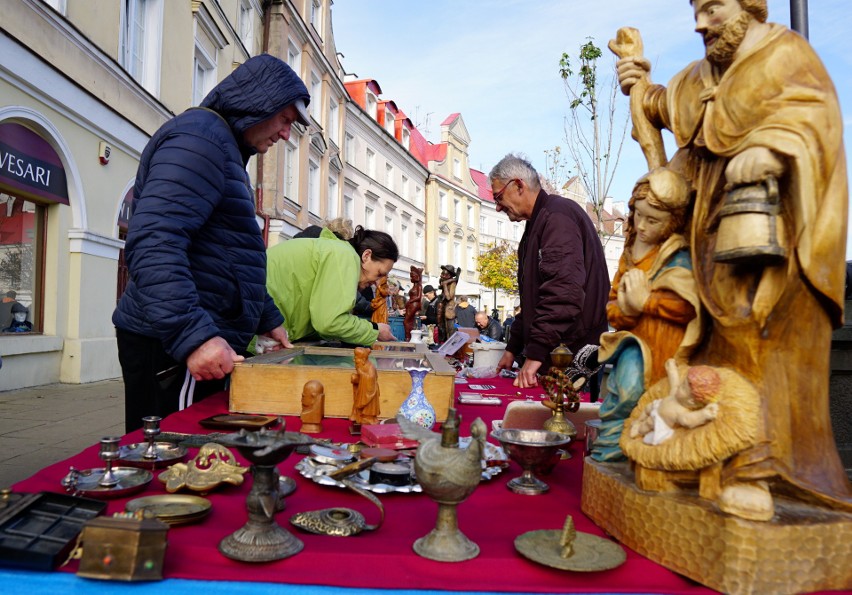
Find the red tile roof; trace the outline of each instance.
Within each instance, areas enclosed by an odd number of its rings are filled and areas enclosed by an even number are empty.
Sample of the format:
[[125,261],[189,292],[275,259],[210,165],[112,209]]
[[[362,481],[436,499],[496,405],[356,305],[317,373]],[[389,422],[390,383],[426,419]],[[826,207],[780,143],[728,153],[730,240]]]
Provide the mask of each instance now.
[[477,186],[478,195],[481,200],[492,203],[494,202],[491,187],[487,175],[482,172],[472,168],[469,170],[473,180]]

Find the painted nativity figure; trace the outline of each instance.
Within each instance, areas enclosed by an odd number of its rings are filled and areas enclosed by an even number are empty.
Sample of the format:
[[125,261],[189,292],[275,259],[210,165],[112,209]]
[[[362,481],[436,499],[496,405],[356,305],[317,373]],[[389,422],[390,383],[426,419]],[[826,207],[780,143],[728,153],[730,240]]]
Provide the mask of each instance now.
[[647,388],[666,376],[664,361],[674,357],[684,359],[699,337],[699,325],[696,315],[699,305],[687,242],[682,234],[686,221],[690,192],[682,176],[661,166],[640,179],[635,186],[630,200],[625,247],[611,287],[607,309],[608,322],[617,332],[602,335],[598,359],[613,364],[599,413],[601,421],[598,437],[593,446],[591,456],[598,461],[617,461],[625,458],[619,444],[624,423]]

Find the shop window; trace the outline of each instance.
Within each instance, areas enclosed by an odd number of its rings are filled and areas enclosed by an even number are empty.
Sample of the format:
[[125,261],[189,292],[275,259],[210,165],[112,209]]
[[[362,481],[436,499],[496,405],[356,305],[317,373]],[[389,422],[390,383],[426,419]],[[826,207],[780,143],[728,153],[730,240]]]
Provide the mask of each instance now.
[[[7,334],[14,332],[38,332],[42,331],[43,291],[42,285],[44,261],[44,251],[43,246],[47,215],[47,207],[10,194],[0,193],[0,332]],[[13,325],[16,312],[23,320]]]

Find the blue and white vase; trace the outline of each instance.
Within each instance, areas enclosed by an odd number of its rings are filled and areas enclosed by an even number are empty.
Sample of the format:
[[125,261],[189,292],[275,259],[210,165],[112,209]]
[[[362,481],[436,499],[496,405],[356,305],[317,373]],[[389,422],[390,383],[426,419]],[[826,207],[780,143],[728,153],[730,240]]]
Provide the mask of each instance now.
[[426,397],[423,387],[424,378],[429,371],[428,368],[407,368],[413,384],[409,395],[400,407],[399,412],[405,418],[427,429],[431,430],[436,422],[436,415],[433,407]]

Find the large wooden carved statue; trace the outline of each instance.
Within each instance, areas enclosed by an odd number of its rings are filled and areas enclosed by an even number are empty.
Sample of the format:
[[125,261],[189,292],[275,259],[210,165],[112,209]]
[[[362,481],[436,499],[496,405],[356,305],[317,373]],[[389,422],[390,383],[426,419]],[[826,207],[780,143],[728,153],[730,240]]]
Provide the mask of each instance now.
[[[740,559],[720,572],[717,561],[674,563],[673,568],[726,592],[779,592],[852,587],[848,558],[825,534],[852,536],[852,492],[832,437],[828,405],[831,333],[843,320],[848,180],[842,136],[843,123],[834,87],[819,59],[805,39],[783,26],[767,22],[766,0],[691,0],[697,31],[705,41],[706,57],[687,66],[664,87],[650,82],[650,63],[642,57],[638,31],[623,28],[609,47],[621,58],[616,65],[622,90],[630,95],[634,132],[652,168],[661,165],[659,129],[672,131],[678,150],[665,167],[685,178],[693,195],[688,232],[697,303],[698,333],[687,350],[676,352],[667,377],[649,385],[625,424],[619,443],[635,471],[636,502],[645,509],[620,511],[624,522],[602,511],[607,465],[588,460],[584,482],[583,509],[606,529],[653,558],[664,546],[675,552],[685,527],[719,538],[727,550],[720,558]],[[661,529],[657,537],[632,538],[655,522],[632,520],[655,508],[654,499],[673,491],[697,495],[704,504],[691,506],[689,500],[665,501],[666,514],[692,516],[676,530]],[[678,393],[692,413],[681,418],[702,423],[675,423],[666,439],[648,438],[650,420],[666,401],[673,410]],[[790,521],[790,505],[817,510],[807,524]],[[712,409],[698,413],[703,405],[684,397],[695,390],[711,398]],[[787,557],[803,560],[820,555],[825,563],[797,565],[787,564]],[[740,532],[736,541],[723,538],[733,516]],[[652,349],[652,371],[672,356]],[[711,379],[712,389],[699,389],[689,383],[700,377]],[[614,487],[620,495],[631,487]],[[759,559],[749,568],[750,555]]]
[[409,291],[409,299],[405,306],[405,314],[403,323],[405,332],[405,340],[408,341],[411,337],[411,332],[415,327],[416,323],[419,319],[422,300],[422,276],[423,268],[418,268],[412,265],[410,268],[410,278],[412,285]]

